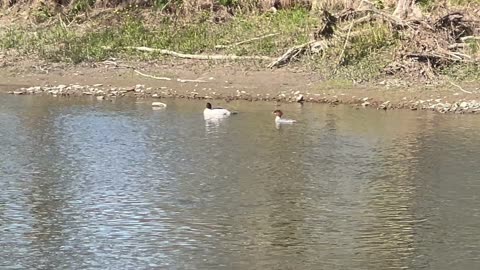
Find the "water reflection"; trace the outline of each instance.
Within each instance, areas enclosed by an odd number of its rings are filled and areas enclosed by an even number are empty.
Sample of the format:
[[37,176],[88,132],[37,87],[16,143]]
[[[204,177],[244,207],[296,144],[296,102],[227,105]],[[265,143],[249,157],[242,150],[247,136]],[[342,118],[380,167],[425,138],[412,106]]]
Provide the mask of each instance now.
[[276,130],[272,117],[273,105],[268,103],[252,106],[236,103],[239,114],[225,119],[206,120],[202,118],[203,104],[173,100],[165,111],[153,111],[149,102],[140,103],[130,100],[119,100],[114,103],[83,99],[65,99],[0,96],[0,154],[0,268],[67,269],[71,268],[146,269],[158,268],[191,269],[290,269],[294,268],[317,269],[474,269],[479,262],[480,224],[478,168],[475,158],[480,151],[480,140],[477,135],[480,118],[466,116],[460,121],[454,116],[405,112],[358,111],[345,107],[282,105],[282,110],[302,122]]

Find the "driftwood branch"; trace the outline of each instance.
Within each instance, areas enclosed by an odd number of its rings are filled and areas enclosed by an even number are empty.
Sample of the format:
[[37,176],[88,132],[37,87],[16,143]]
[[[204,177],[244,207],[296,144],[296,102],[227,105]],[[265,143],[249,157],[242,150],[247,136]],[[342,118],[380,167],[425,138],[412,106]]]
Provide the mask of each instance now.
[[456,43],[448,45],[448,49],[453,50],[458,49],[462,49],[468,47],[468,44],[464,43]]
[[197,79],[177,79],[177,81],[182,83],[191,82],[201,83],[205,83],[208,81]]
[[[137,70],[134,70],[134,72],[140,75],[145,77],[154,79],[158,80],[162,80],[171,81],[172,79],[168,77],[159,77],[143,73]],[[193,82],[200,83],[204,83],[208,81],[197,79],[183,79],[177,78],[176,81],[182,83]]]
[[466,37],[462,37],[459,39],[463,42],[470,40],[480,40],[480,36],[464,36]]
[[253,38],[239,42],[227,45],[218,45],[214,47],[217,49],[221,49],[233,47],[249,43],[255,41],[278,35],[280,34],[278,33],[273,33],[269,34],[258,37]]
[[142,76],[158,80],[165,80],[169,81],[173,79],[166,77],[158,77],[151,75],[145,74],[137,70],[134,70],[134,72]]
[[456,52],[452,52],[444,55],[436,53],[412,53],[406,54],[403,56],[410,58],[415,58],[419,60],[424,62],[431,61],[436,62],[440,60],[451,61],[455,61],[468,62],[470,61],[463,59],[466,58],[470,58],[470,56]]
[[450,84],[456,87],[463,92],[470,94],[472,94],[472,92],[465,90],[460,86],[450,81],[449,82]]
[[291,48],[281,56],[274,61],[270,64],[267,66],[270,68],[278,67],[283,65],[289,62],[301,53],[303,53],[306,49],[310,47],[310,45],[315,42],[314,41],[310,41],[310,42],[295,46]]
[[160,49],[145,47],[125,47],[125,49],[129,49],[146,52],[156,52],[165,55],[169,55],[175,57],[187,59],[206,60],[272,60],[272,57],[262,56],[247,56],[227,55],[223,55],[215,54],[211,55],[195,54],[188,54],[180,53],[164,49]]
[[109,65],[116,67],[114,68],[119,68],[121,67],[129,69],[136,69],[133,67],[128,65],[122,64],[118,64],[117,62],[109,60],[106,60],[102,62],[104,63],[104,64],[108,66]]

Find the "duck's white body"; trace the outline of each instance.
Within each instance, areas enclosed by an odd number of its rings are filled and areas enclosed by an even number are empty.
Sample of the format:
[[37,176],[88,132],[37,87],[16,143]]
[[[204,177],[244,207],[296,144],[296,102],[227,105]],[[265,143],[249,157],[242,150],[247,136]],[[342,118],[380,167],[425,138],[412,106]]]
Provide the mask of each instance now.
[[168,106],[164,103],[160,102],[152,102],[152,107],[156,107],[165,108]]
[[292,124],[298,121],[295,120],[289,119],[283,119],[279,116],[277,115],[275,118],[275,123],[278,124]]
[[203,114],[204,114],[204,118],[208,119],[211,118],[220,118],[227,117],[231,115],[231,113],[229,110],[221,108],[213,108],[211,109],[205,108]]

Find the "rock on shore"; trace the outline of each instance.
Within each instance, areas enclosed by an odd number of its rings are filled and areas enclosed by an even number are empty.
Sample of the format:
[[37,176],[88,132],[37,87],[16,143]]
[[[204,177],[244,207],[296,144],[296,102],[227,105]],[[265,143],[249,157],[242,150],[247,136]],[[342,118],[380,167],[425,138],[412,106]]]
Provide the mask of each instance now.
[[475,113],[480,112],[480,102],[476,100],[459,99],[454,102],[449,102],[443,99],[409,100],[405,97],[400,101],[381,101],[366,97],[361,97],[349,96],[342,94],[341,96],[306,93],[302,93],[299,91],[282,91],[274,95],[268,94],[252,94],[245,91],[241,91],[237,90],[236,93],[228,95],[218,93],[213,89],[209,88],[195,89],[191,91],[184,91],[179,93],[175,90],[164,87],[156,88],[148,88],[140,84],[130,87],[109,87],[101,84],[85,85],[69,84],[71,85],[41,86],[36,86],[25,88],[21,88],[8,93],[15,95],[50,95],[55,97],[62,96],[95,96],[98,100],[111,99],[119,97],[154,98],[176,98],[199,99],[223,99],[227,101],[237,100],[258,101],[295,102],[303,104],[303,102],[322,103],[334,105],[343,104],[348,104],[366,108],[367,107],[382,110],[400,109],[421,110],[428,110],[443,113]]

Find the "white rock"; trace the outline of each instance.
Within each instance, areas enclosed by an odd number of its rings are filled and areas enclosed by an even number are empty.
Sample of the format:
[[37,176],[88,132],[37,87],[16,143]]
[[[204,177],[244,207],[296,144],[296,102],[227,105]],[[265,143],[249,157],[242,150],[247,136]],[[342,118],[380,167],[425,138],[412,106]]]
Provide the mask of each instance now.
[[103,100],[106,98],[103,96],[97,96],[97,98],[96,96],[97,100]]

